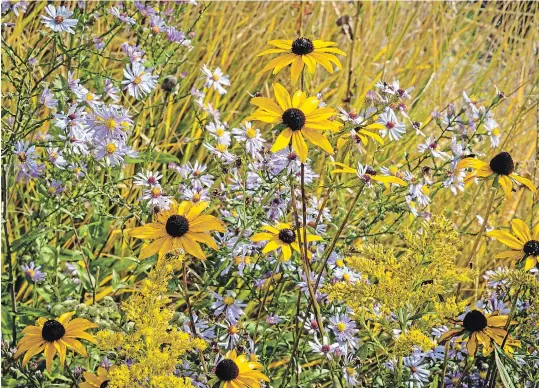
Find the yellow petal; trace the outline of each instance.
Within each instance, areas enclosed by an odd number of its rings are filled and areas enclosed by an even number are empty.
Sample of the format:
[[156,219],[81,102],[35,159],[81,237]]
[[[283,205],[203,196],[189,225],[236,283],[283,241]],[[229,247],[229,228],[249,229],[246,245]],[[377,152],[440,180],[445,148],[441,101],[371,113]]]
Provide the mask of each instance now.
[[300,76],[304,66],[304,63],[300,56],[296,56],[298,57],[292,62],[291,69],[291,74],[292,82],[296,82]]
[[515,237],[506,231],[499,230],[495,230],[486,233],[487,237],[491,237],[497,240],[503,244],[513,249],[517,250],[521,250],[524,244]]
[[512,183],[508,177],[503,175],[500,175],[498,180],[505,194],[506,199],[509,200],[512,198]]
[[320,133],[314,131],[309,129],[304,129],[303,128],[302,133],[308,141],[318,146],[328,153],[333,155],[334,151],[330,143],[325,136]]
[[277,115],[282,115],[283,111],[275,101],[269,98],[261,97],[255,97],[250,100],[251,105],[252,104],[258,106],[268,111],[270,111],[276,114]]
[[531,234],[529,229],[525,222],[519,219],[512,219],[511,224],[513,232],[518,239],[523,243],[525,243],[531,240],[532,240]]
[[51,373],[53,360],[56,353],[56,349],[53,343],[49,342],[45,344],[45,352],[46,364],[46,368],[49,373]]
[[292,145],[300,160],[303,164],[307,160],[308,154],[308,148],[302,135],[301,131],[294,131],[293,135],[292,136]]
[[281,132],[273,145],[270,150],[272,152],[276,152],[281,150],[288,146],[290,143],[291,137],[292,139],[293,131],[289,128],[287,128]]
[[273,84],[274,91],[277,102],[281,109],[284,111],[292,107],[291,103],[291,99],[289,94],[287,90],[280,84],[278,83],[274,83],[276,84]]
[[316,62],[313,57],[309,54],[301,56],[302,60],[307,67],[308,71],[312,74],[316,73],[315,72],[316,66]]
[[278,240],[272,240],[268,242],[262,251],[264,254],[268,253],[277,249],[283,245],[282,243],[277,241]]
[[537,262],[537,258],[534,256],[530,256],[526,258],[524,270],[527,271],[528,271],[536,266]]
[[534,193],[536,193],[536,188],[532,181],[529,179],[525,178],[513,173],[513,174],[510,175],[513,179],[524,185],[531,191]]
[[180,238],[183,246],[186,252],[197,258],[201,260],[205,260],[207,258],[206,257],[199,244],[188,234],[186,234]]
[[318,107],[320,103],[320,101],[317,97],[313,96],[310,97],[304,100],[298,108],[305,114],[307,120],[311,122],[315,122],[316,120],[317,119],[313,119],[310,115],[314,112],[315,112]]

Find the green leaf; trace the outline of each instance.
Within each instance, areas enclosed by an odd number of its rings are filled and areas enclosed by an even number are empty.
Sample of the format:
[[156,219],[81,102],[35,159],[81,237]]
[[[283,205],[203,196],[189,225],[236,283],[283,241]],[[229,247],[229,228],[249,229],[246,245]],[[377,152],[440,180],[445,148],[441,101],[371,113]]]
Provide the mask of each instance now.
[[514,384],[513,383],[512,379],[507,370],[504,364],[500,355],[500,352],[497,348],[495,352],[495,357],[496,365],[498,369],[501,380],[505,388],[516,388]]

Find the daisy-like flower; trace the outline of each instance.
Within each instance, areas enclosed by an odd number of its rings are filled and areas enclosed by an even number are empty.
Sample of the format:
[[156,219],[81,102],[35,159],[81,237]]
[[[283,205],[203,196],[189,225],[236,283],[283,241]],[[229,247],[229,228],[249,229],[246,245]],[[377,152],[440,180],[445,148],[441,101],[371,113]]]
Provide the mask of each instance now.
[[51,109],[54,108],[58,105],[58,100],[54,98],[54,94],[52,93],[48,87],[44,87],[44,88],[39,100],[41,104]]
[[70,319],[75,312],[68,312],[63,314],[57,319],[47,319],[43,317],[39,318],[36,326],[27,326],[22,332],[24,336],[17,344],[17,351],[13,358],[17,358],[26,353],[22,361],[23,367],[35,355],[44,350],[46,361],[46,369],[50,374],[52,367],[52,363],[54,356],[58,353],[61,365],[63,366],[65,362],[66,352],[68,348],[73,350],[84,357],[87,355],[85,348],[77,338],[84,339],[95,344],[97,343],[93,336],[85,332],[85,330],[98,327],[97,325],[83,318]]
[[182,249],[193,256],[203,261],[207,258],[198,243],[203,243],[209,246],[213,249],[218,249],[217,245],[208,232],[213,231],[225,232],[225,227],[216,217],[208,215],[201,214],[208,206],[209,202],[199,202],[195,204],[184,200],[181,204],[172,203],[169,210],[158,213],[156,221],[131,230],[130,235],[137,238],[146,239],[153,239],[154,241],[142,249],[140,255],[141,260],[158,253],[160,258],[167,253],[178,249]]
[[293,148],[303,163],[307,160],[308,148],[305,139],[321,148],[328,153],[333,154],[333,148],[325,136],[321,132],[325,130],[337,131],[343,125],[336,121],[328,120],[337,113],[330,107],[318,108],[320,101],[316,96],[307,97],[305,93],[298,90],[291,97],[287,90],[278,82],[273,85],[276,101],[263,97],[255,97],[251,99],[251,103],[259,107],[247,120],[251,119],[273,124],[282,124],[285,128],[281,131],[271,149],[272,152],[280,151],[292,143]]
[[127,146],[120,141],[116,140],[107,140],[105,139],[97,145],[95,157],[99,160],[104,159],[107,166],[117,166],[122,164],[125,156],[126,156],[129,150]]
[[479,178],[485,178],[492,177],[499,182],[505,194],[506,199],[511,199],[512,195],[513,181],[519,182],[525,186],[535,194],[536,193],[536,189],[532,181],[526,178],[520,176],[514,173],[515,165],[511,155],[507,152],[501,152],[492,158],[489,163],[470,157],[462,159],[457,165],[457,169],[470,168],[475,169],[466,176],[465,181],[476,177]]
[[124,75],[126,79],[122,81],[122,85],[126,85],[123,90],[127,90],[129,95],[134,97],[138,100],[142,98],[156,89],[158,77],[151,74],[151,69],[147,69],[138,61],[126,66],[124,70]]
[[154,208],[161,210],[168,210],[173,200],[173,197],[165,195],[160,185],[157,184],[152,187],[148,189],[143,190],[142,199],[147,201],[149,207]]
[[228,75],[224,75],[221,69],[218,66],[213,72],[204,64],[201,70],[204,75],[206,76],[206,80],[204,86],[209,88],[213,87],[219,94],[223,95],[227,93],[225,86],[230,86],[230,81]]
[[[450,320],[451,323],[460,326],[449,330],[442,335],[438,341],[440,344],[456,336],[461,336],[461,340],[467,339],[467,350],[470,355],[475,355],[478,349],[479,344],[483,345],[483,355],[488,355],[493,351],[492,340],[501,346],[505,339],[505,348],[510,354],[513,351],[512,346],[520,346],[520,341],[512,338],[504,328],[509,318],[507,315],[500,315],[498,311],[486,315],[478,310],[471,310],[466,314],[462,320]],[[511,321],[510,325],[517,322]]]
[[42,15],[41,18],[42,18],[41,22],[51,29],[56,32],[60,32],[64,31],[69,33],[74,34],[75,32],[72,27],[76,26],[79,20],[69,18],[73,15],[73,11],[64,6],[55,7],[49,4],[44,8],[48,16]]
[[232,133],[237,141],[241,142],[245,142],[246,151],[254,158],[260,155],[260,153],[263,148],[265,141],[261,134],[259,129],[253,127],[251,123],[247,121],[243,124],[240,124],[240,128],[236,128],[232,129]]
[[513,234],[503,230],[494,230],[486,233],[487,236],[494,238],[511,249],[511,250],[502,252],[496,255],[495,258],[504,258],[520,260],[525,258],[525,272],[531,269],[539,262],[539,224],[534,226],[532,233],[525,222],[519,219],[513,219],[511,222],[511,226]]
[[347,350],[349,347],[353,348],[357,348],[358,344],[356,336],[357,332],[359,331],[356,327],[356,323],[352,320],[345,314],[338,314],[334,316],[329,318],[330,324],[328,327],[332,330],[340,346]]
[[322,354],[326,358],[329,360],[332,360],[334,356],[334,352],[338,347],[338,343],[329,344],[328,338],[324,336],[321,343],[316,335],[313,341],[308,342],[312,350],[316,353]]
[[240,301],[235,298],[235,294],[231,291],[227,291],[225,296],[222,296],[212,291],[212,295],[216,300],[211,307],[215,310],[214,313],[215,316],[222,314],[224,314],[226,318],[229,322],[233,324],[237,324],[240,318],[244,313],[243,307],[247,306]]
[[223,144],[228,147],[231,143],[231,139],[230,132],[227,131],[224,123],[218,122],[212,122],[205,127],[217,141],[219,144]]
[[117,87],[115,85],[110,79],[105,79],[104,84],[104,88],[105,94],[115,102],[119,102],[119,98],[118,94],[121,90]]
[[368,185],[370,186],[372,185],[371,181],[373,181],[384,184],[394,184],[403,186],[407,185],[405,181],[395,176],[384,176],[378,175],[376,171],[371,167],[367,165],[363,165],[358,162],[358,166],[356,170],[342,163],[336,162],[332,162],[332,164],[341,167],[332,171],[331,170],[331,174],[344,173],[348,173],[357,174],[358,177]]
[[277,74],[283,68],[291,64],[291,79],[295,83],[306,65],[309,73],[314,74],[317,64],[322,65],[331,75],[334,71],[332,64],[336,65],[338,69],[342,69],[342,65],[340,61],[334,54],[338,54],[346,56],[346,53],[336,47],[338,44],[330,41],[313,40],[303,37],[292,40],[274,40],[268,41],[268,44],[275,47],[262,51],[258,56],[270,54],[282,54],[268,62],[261,72],[264,72],[273,69],[273,74]]
[[[262,226],[262,228],[265,232],[256,233],[250,238],[254,242],[268,241],[261,252],[265,254],[281,248],[282,252],[282,260],[286,261],[290,260],[292,253],[292,249],[298,252],[301,252],[298,243],[298,239],[296,235],[296,232],[290,224],[279,223],[276,227],[268,225]],[[311,234],[307,229],[307,242],[321,241],[323,237]],[[303,228],[298,229],[301,234],[300,238],[303,238],[304,234]],[[307,252],[309,258],[311,258],[311,251]]]
[[431,137],[427,137],[424,143],[418,145],[418,150],[419,152],[424,153],[429,152],[432,156],[434,158],[438,158],[442,160],[445,160],[450,158],[450,156],[445,152],[438,150],[439,146],[437,142],[432,138]]
[[263,367],[259,362],[254,361],[250,361],[247,355],[237,355],[236,350],[232,350],[227,352],[224,359],[217,363],[215,370],[215,380],[219,381],[219,386],[223,388],[262,388],[260,381],[270,382],[269,378],[260,371]]
[[424,356],[420,354],[414,354],[408,357],[404,357],[403,361],[405,366],[409,368],[410,372],[410,387],[421,387],[425,384],[428,384],[429,380],[430,372],[428,368],[429,367],[428,363],[423,363]]
[[81,388],[103,388],[107,387],[109,382],[108,375],[108,370],[103,367],[99,367],[96,374],[89,372],[84,372],[83,375],[85,382],[80,383],[79,386]]
[[21,268],[26,276],[34,282],[36,283],[41,282],[45,280],[46,275],[45,273],[41,271],[41,265],[35,266],[34,262],[30,262],[29,264],[22,264]]
[[388,135],[390,140],[399,140],[403,135],[406,131],[406,127],[404,123],[399,123],[395,113],[392,109],[388,107],[384,113],[380,114],[378,119],[378,123],[382,124],[385,128],[380,131],[382,137]]
[[162,177],[162,175],[158,172],[154,173],[149,170],[144,170],[146,171],[139,172],[133,179],[133,183],[138,186],[147,186],[152,187],[156,185],[159,185],[159,181]]

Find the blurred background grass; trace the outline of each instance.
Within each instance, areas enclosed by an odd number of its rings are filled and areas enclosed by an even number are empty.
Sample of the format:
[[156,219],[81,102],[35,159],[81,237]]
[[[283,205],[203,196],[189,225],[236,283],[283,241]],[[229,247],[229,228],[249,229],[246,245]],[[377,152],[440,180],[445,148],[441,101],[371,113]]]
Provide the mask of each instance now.
[[[483,149],[486,158],[502,150],[509,151],[517,162],[520,173],[539,183],[537,61],[538,57],[537,32],[539,2],[506,2],[210,2],[190,8],[178,27],[188,30],[197,19],[194,49],[183,57],[176,57],[164,68],[157,67],[155,71],[161,75],[187,73],[176,96],[172,97],[159,90],[143,101],[130,107],[136,113],[135,148],[142,150],[153,148],[159,152],[175,155],[182,161],[207,160],[207,151],[198,140],[204,130],[196,116],[189,90],[193,86],[202,87],[200,68],[206,63],[212,70],[217,66],[230,76],[232,85],[224,97],[208,92],[205,100],[221,110],[221,117],[233,127],[254,110],[249,104],[250,93],[260,92],[271,96],[271,82],[279,81],[292,91],[287,68],[276,77],[259,73],[269,59],[256,57],[270,39],[292,39],[299,35],[336,42],[348,55],[343,61],[343,70],[332,75],[318,70],[313,78],[306,78],[309,93],[321,92],[328,105],[360,109],[366,93],[377,81],[399,79],[402,87],[415,86],[408,112],[413,121],[429,122],[431,111],[444,109],[448,103],[461,100],[462,90],[476,96],[481,105],[487,105],[495,95],[495,86],[509,96],[494,113],[502,134],[502,145],[499,150]],[[480,230],[474,215],[484,213],[486,185],[472,186],[456,198],[447,189],[438,192],[429,210],[450,217],[463,235],[462,258],[464,262],[474,239],[470,235]],[[119,184],[123,207],[114,201],[109,201],[110,232],[103,244],[88,244],[94,256],[109,257],[135,256],[129,241],[123,232],[123,217],[131,211],[128,205],[138,203],[140,191],[129,184]],[[34,185],[18,185],[11,191],[8,219],[11,242],[31,231],[34,200],[38,196]],[[76,74],[88,78],[92,72],[105,72],[115,80],[121,80],[125,56],[119,47],[131,36],[122,29],[111,41],[110,56],[93,55]],[[497,200],[496,211],[489,222],[497,227],[505,226],[512,217],[519,217],[532,224],[539,222],[538,210],[528,192],[518,191],[511,202]],[[39,20],[46,2],[34,3],[31,17],[27,17],[4,39],[23,56],[29,46],[42,44],[38,31],[43,28]],[[406,151],[415,157],[417,144],[423,141],[422,137],[408,135],[404,142],[390,144],[377,153],[376,162],[380,165],[403,163]],[[494,267],[490,246],[484,245],[480,248],[478,264],[481,270]],[[348,198],[346,191],[330,197],[330,209],[344,209]],[[90,28],[96,36],[110,28],[110,19],[100,18]],[[65,239],[59,232],[50,244],[60,243],[66,248],[76,248],[75,235]],[[377,222],[370,231],[373,235],[383,230],[395,219],[388,217]],[[325,172],[327,159],[312,157],[314,171]],[[70,215],[59,213],[54,225],[71,224]],[[45,63],[53,58],[54,52],[42,50],[38,62]],[[123,177],[131,177],[141,167],[130,165],[123,170]],[[77,223],[78,227],[88,224],[94,215],[89,208],[85,220]],[[425,134],[438,135],[436,126],[428,126]],[[33,76],[34,81],[43,77],[43,71],[38,68]],[[3,91],[14,91],[4,80]],[[160,168],[166,175],[166,164],[154,164]],[[266,129],[265,138],[271,142],[271,136]],[[3,52],[4,65],[10,61]],[[67,69],[61,68],[58,72],[67,75]],[[355,218],[369,217],[361,212]],[[371,154],[367,153],[364,161],[371,160]],[[49,123],[39,130],[48,131]],[[98,5],[88,2],[89,9]]]

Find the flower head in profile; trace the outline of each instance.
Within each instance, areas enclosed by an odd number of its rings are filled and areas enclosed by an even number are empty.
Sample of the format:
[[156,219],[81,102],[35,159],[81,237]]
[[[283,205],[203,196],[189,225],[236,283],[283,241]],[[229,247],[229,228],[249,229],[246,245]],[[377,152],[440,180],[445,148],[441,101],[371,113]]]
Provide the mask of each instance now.
[[89,372],[84,372],[83,375],[85,382],[79,384],[79,388],[103,388],[107,387],[109,382],[108,373],[107,369],[103,368],[104,367],[99,367],[96,374]]
[[272,124],[281,124],[284,128],[278,136],[271,149],[272,153],[279,151],[291,144],[303,164],[307,160],[308,148],[305,139],[331,154],[335,151],[328,140],[322,132],[326,130],[336,131],[341,127],[341,123],[329,119],[336,114],[334,109],[327,107],[319,108],[320,101],[315,95],[307,98],[306,93],[298,90],[291,96],[281,84],[277,83],[273,85],[276,101],[263,97],[253,97],[250,102],[260,108],[247,118]]
[[218,246],[208,232],[213,231],[225,232],[225,226],[214,216],[201,214],[208,206],[209,202],[199,202],[195,204],[189,201],[182,201],[181,204],[171,203],[169,210],[158,213],[156,221],[143,226],[134,228],[130,233],[131,236],[143,239],[154,239],[152,243],[143,248],[140,254],[141,259],[147,258],[157,253],[161,257],[170,252],[180,249],[201,260],[205,260],[206,256],[202,250],[199,243],[203,243],[209,246],[213,249],[218,249]]
[[366,185],[371,186],[373,181],[384,184],[394,184],[404,186],[408,183],[401,179],[396,176],[388,175],[378,175],[376,171],[371,167],[367,165],[363,165],[359,163],[357,169],[352,168],[342,163],[336,162],[331,163],[341,168],[331,171],[331,174],[345,173],[349,173],[356,174]]
[[333,66],[334,63],[339,69],[342,69],[342,64],[334,54],[346,55],[343,51],[337,48],[337,43],[329,41],[313,40],[303,37],[292,40],[272,40],[267,43],[274,47],[262,51],[258,56],[270,54],[280,54],[279,56],[269,61],[262,71],[263,72],[273,69],[273,74],[277,74],[280,70],[291,64],[291,77],[293,82],[297,81],[305,66],[310,73],[314,74],[317,64],[321,65],[332,75],[334,71]]
[[41,271],[41,265],[35,266],[34,262],[30,262],[29,264],[22,264],[21,268],[26,276],[34,282],[36,283],[43,282],[45,279],[46,275],[45,273]]
[[263,366],[258,362],[252,361],[244,354],[238,356],[236,350],[232,350],[226,353],[225,358],[218,362],[215,368],[215,378],[221,388],[259,388],[263,385],[259,381],[263,381],[270,382],[269,378],[260,371]]
[[64,6],[55,7],[50,4],[45,7],[46,15],[42,15],[41,18],[42,18],[41,22],[51,29],[56,32],[67,32],[73,34],[75,33],[72,27],[76,26],[79,20],[69,18],[73,15],[73,11]]
[[501,252],[494,257],[497,258],[505,258],[517,260],[525,259],[525,270],[527,271],[533,268],[538,263],[539,257],[539,224],[535,225],[531,233],[529,228],[525,222],[519,219],[513,219],[511,222],[511,226],[513,234],[503,230],[493,230],[486,233],[486,235],[497,240],[511,249],[511,250]]
[[47,319],[43,317],[39,318],[36,326],[28,326],[21,332],[25,335],[17,344],[17,351],[14,356],[16,358],[20,357],[23,353],[26,353],[22,361],[23,367],[35,355],[43,351],[46,359],[46,369],[50,374],[52,367],[52,363],[54,356],[58,353],[60,361],[60,365],[64,366],[67,349],[71,349],[86,358],[86,351],[83,345],[77,338],[84,339],[93,343],[97,343],[93,336],[84,331],[98,326],[83,318],[79,318],[71,319],[74,312],[63,313],[58,319]]
[[[454,324],[460,326],[449,330],[440,336],[439,343],[442,343],[456,336],[461,336],[460,340],[467,340],[467,350],[470,355],[475,355],[479,345],[483,345],[483,355],[487,355],[491,353],[493,349],[492,343],[494,342],[500,346],[504,343],[504,349],[511,353],[513,346],[520,346],[520,341],[513,339],[504,327],[508,324],[508,315],[500,315],[498,310],[486,315],[482,312],[478,310],[472,310],[465,314],[463,320],[449,320]],[[510,325],[517,322],[511,321]]]
[[475,177],[480,178],[485,178],[494,177],[500,184],[504,191],[506,199],[511,199],[512,195],[513,182],[515,181],[525,185],[528,189],[534,193],[536,193],[536,189],[532,181],[526,178],[520,176],[514,173],[515,165],[511,155],[507,152],[501,152],[492,158],[489,163],[470,157],[462,159],[457,165],[457,169],[470,168],[474,170],[466,176],[465,181]]
[[[298,243],[298,237],[296,232],[290,224],[280,223],[275,227],[268,225],[262,226],[263,232],[257,233],[250,238],[254,242],[268,241],[262,251],[265,254],[271,252],[280,248],[282,251],[282,259],[286,261],[290,260],[292,253],[292,249],[298,252],[301,252]],[[306,232],[307,242],[321,241],[323,239],[319,236],[312,234],[307,230]],[[300,227],[299,231],[301,234],[300,238],[302,239],[304,234],[304,229]],[[310,259],[311,253],[309,250],[307,254]]]

